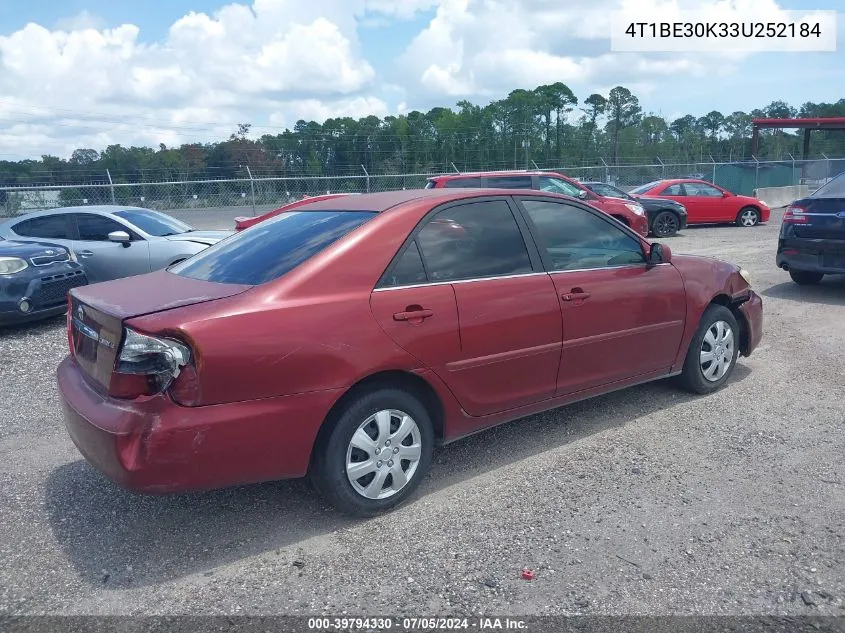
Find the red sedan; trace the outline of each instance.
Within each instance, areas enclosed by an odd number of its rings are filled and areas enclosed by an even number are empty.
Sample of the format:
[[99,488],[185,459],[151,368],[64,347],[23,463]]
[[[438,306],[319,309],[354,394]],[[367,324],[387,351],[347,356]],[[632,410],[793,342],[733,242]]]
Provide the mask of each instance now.
[[243,216],[235,218],[235,230],[240,232],[265,220],[283,213],[293,210],[310,203],[322,200],[328,200],[352,194],[342,193],[336,193],[334,194],[326,194],[310,197],[306,197],[283,206],[258,216],[250,217]]
[[741,355],[750,355],[762,337],[762,304],[742,268],[713,259],[671,254],[669,247],[650,243],[600,211],[571,197],[541,192],[435,189],[387,192],[312,202],[240,233],[167,270],[75,289],[70,293],[68,323],[70,354],[57,369],[68,434],[88,461],[119,484],[139,492],[172,493],[310,475],[319,491],[343,511],[367,517],[392,508],[410,495],[431,463],[433,448],[497,424],[626,387],[675,375],[687,390],[704,395],[724,386]]
[[645,184],[630,191],[635,196],[655,198],[667,198],[679,202],[686,208],[688,215],[687,224],[722,223],[733,223],[741,227],[753,227],[760,223],[769,221],[771,210],[766,204],[756,198],[735,194],[715,185],[702,180],[692,179],[659,180]]

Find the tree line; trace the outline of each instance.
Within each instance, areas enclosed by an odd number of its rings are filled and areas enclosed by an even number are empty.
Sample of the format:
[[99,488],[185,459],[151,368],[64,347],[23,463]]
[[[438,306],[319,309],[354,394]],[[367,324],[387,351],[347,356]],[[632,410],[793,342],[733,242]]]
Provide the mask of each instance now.
[[[833,103],[805,103],[797,108],[781,100],[750,112],[737,111],[727,114],[714,110],[698,117],[690,114],[671,120],[643,109],[637,96],[621,85],[604,94],[591,94],[580,101],[567,85],[559,82],[530,89],[515,89],[505,98],[481,106],[463,99],[454,108],[442,107],[397,116],[329,119],[322,123],[302,120],[283,132],[255,137],[250,123],[242,123],[230,137],[218,142],[157,148],[111,145],[103,149],[79,148],[68,159],[44,154],[40,160],[0,161],[0,186],[105,183],[109,175],[115,183],[281,176],[286,177],[415,173],[572,166],[615,164],[730,162],[751,159],[752,118],[845,116],[845,98]],[[802,142],[800,130],[761,130],[759,160],[780,160],[790,155],[800,157]],[[812,154],[845,157],[845,132],[816,131],[812,141]]]

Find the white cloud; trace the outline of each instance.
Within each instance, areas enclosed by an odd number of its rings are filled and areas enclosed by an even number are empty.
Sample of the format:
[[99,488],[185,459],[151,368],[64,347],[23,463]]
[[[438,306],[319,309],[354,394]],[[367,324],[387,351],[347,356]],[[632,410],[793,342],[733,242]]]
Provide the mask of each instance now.
[[389,108],[384,101],[375,97],[361,97],[334,102],[326,102],[314,99],[291,102],[282,109],[270,115],[270,125],[291,125],[300,119],[308,121],[322,121],[332,118],[342,118],[346,117],[359,118],[371,115],[383,117],[389,114]]
[[445,96],[451,99],[494,95],[500,97],[515,88],[532,88],[537,85],[561,81],[582,92],[603,91],[603,86],[624,85],[648,93],[668,77],[697,77],[712,72],[715,58],[722,62],[721,68],[734,68],[748,55],[740,53],[725,54],[718,51],[662,54],[636,53],[615,53],[610,51],[611,10],[634,9],[646,19],[678,19],[690,10],[705,11],[716,20],[775,18],[783,15],[776,0],[565,0],[442,0],[434,17],[423,31],[411,42],[398,62],[407,79],[411,100],[442,101]]
[[235,122],[266,118],[268,112],[288,109],[298,113],[364,112],[362,107],[386,112],[384,102],[361,95],[375,87],[375,69],[360,55],[355,14],[365,12],[364,0],[322,0],[311,2],[291,2],[287,0],[255,0],[252,5],[230,4],[211,14],[191,12],[172,24],[164,41],[148,44],[140,41],[138,26],[127,24],[104,29],[89,13],[61,22],[55,31],[31,22],[16,32],[0,36],[0,145],[8,152],[29,156],[49,152],[67,155],[74,147],[112,142],[158,145],[165,137],[176,143],[181,135],[210,139],[231,133]]

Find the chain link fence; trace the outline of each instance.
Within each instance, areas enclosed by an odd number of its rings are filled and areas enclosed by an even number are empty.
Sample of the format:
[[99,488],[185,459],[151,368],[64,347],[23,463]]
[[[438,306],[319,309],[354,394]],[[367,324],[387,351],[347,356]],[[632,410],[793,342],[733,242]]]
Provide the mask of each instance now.
[[[234,209],[243,208],[243,215],[256,215],[306,196],[341,192],[358,193],[422,188],[433,174],[417,174],[280,177],[263,177],[213,180],[191,180],[162,182],[104,183],[81,185],[59,185],[0,187],[0,214],[9,217],[33,211],[59,207],[110,204],[141,207],[165,211],[220,208]],[[726,163],[707,162],[683,164],[662,163],[631,165],[605,165],[585,167],[548,167],[546,171],[557,171],[582,181],[602,181],[627,190],[655,180],[677,178],[698,178],[714,183],[738,194],[751,195],[758,188],[807,184],[812,191],[845,170],[845,158],[802,161],[750,161]]]

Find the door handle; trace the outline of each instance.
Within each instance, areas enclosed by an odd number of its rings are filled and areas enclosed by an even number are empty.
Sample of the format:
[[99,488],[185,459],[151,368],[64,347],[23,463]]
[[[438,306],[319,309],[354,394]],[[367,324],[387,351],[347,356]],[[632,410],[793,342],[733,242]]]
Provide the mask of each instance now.
[[86,258],[94,256],[94,252],[87,250],[83,250],[85,251],[77,251],[76,254],[80,257]]
[[562,295],[562,299],[565,301],[579,301],[588,299],[591,295],[591,293],[583,291],[581,288],[573,288],[570,292]]
[[434,311],[427,309],[417,309],[415,310],[411,310],[395,313],[393,317],[395,321],[421,321],[434,315]]

